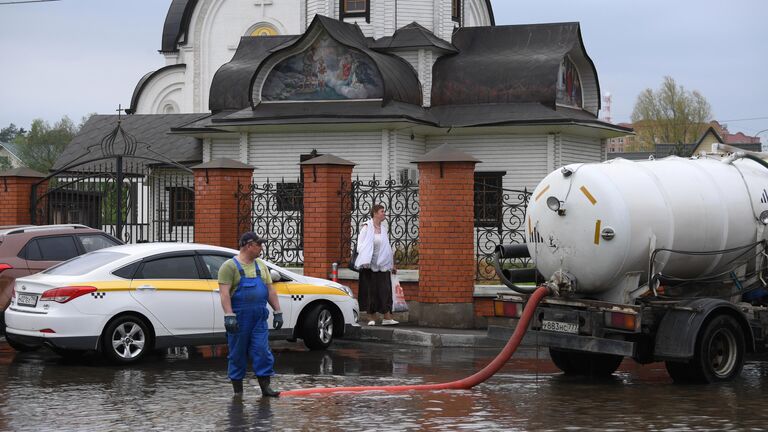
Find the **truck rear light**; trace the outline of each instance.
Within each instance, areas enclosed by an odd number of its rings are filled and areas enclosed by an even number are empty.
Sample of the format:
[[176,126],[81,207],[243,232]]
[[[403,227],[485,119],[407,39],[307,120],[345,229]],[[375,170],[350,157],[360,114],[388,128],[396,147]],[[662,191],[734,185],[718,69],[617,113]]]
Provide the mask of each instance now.
[[632,331],[636,330],[637,326],[637,315],[633,313],[610,311],[606,311],[604,314],[604,323],[606,327]]
[[97,291],[97,287],[87,286],[67,286],[48,290],[43,293],[40,299],[42,301],[54,301],[60,303],[65,303],[78,297],[89,293]]
[[523,304],[507,301],[500,301],[496,300],[498,301],[494,301],[494,315],[498,317],[518,318],[522,315]]

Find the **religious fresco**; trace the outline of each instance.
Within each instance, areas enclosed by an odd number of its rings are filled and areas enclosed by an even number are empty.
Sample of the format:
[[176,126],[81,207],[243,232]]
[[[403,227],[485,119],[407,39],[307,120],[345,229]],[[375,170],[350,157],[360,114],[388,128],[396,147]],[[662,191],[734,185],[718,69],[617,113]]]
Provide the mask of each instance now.
[[378,70],[370,59],[358,51],[342,46],[326,35],[317,38],[313,44],[305,51],[290,57],[277,64],[269,74],[262,89],[262,101],[313,100],[377,99],[383,97],[383,83]]
[[578,108],[583,108],[582,97],[581,80],[577,68],[569,58],[566,56],[560,66],[558,75],[556,103],[566,105]]

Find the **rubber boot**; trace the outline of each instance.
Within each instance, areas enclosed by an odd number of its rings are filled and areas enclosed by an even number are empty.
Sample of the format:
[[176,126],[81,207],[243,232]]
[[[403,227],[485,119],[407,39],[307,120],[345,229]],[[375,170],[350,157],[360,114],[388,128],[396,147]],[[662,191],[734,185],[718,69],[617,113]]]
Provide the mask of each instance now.
[[243,394],[243,383],[241,380],[235,381],[237,380],[232,380],[234,381],[231,381],[234,393],[235,396],[239,396]]
[[274,390],[270,387],[271,377],[269,376],[258,376],[257,379],[262,392],[262,396],[269,397],[279,397],[280,392]]

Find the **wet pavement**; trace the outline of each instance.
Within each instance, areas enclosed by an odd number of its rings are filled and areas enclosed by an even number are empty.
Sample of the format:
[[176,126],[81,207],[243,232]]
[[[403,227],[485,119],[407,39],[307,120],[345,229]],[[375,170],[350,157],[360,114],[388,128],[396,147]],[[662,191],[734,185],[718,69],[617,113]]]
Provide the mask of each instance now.
[[[529,347],[520,350],[495,377],[471,390],[388,394],[378,392],[269,399],[261,399],[254,379],[246,383],[246,394],[242,400],[233,399],[225,376],[226,362],[222,347],[178,349],[153,357],[134,367],[118,367],[107,364],[96,355],[73,361],[64,361],[47,350],[18,354],[0,341],[0,429],[17,431],[64,430],[108,431],[137,430],[211,430],[220,431],[261,430],[486,430],[764,430],[768,425],[764,384],[768,382],[768,361],[751,359],[738,381],[718,386],[675,386],[667,376],[663,363],[641,366],[626,360],[616,375],[607,381],[593,382],[586,379],[565,377],[557,371],[542,350]],[[485,366],[498,353],[498,348],[440,348],[354,341],[336,341],[329,352],[309,352],[299,343],[273,342],[278,376],[273,380],[279,389],[332,386],[381,385],[442,382],[462,378]]]

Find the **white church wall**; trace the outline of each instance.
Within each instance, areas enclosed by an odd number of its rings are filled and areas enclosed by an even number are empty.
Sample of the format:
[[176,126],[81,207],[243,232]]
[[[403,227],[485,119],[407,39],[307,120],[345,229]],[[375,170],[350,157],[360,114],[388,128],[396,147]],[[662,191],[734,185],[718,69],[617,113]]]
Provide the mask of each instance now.
[[[185,83],[185,71],[181,68],[173,68],[156,75],[145,87],[138,102],[135,113],[142,114],[187,113],[192,112],[189,106],[185,102],[187,97]],[[174,110],[169,112],[168,107]]]
[[415,158],[424,155],[427,151],[426,137],[423,135],[415,134],[409,129],[397,130],[396,140],[397,144],[396,149],[395,161],[396,171],[398,173],[402,170],[408,170],[408,175],[411,180],[415,180],[418,176],[417,172],[418,168],[417,164],[411,163]]
[[605,160],[601,140],[597,138],[582,137],[569,135],[561,135],[561,165],[565,165],[575,163],[581,163],[600,162]]
[[240,146],[240,136],[233,136],[231,137],[216,137],[211,139],[212,144],[210,153],[211,155],[211,160],[225,158],[236,160],[241,160],[240,153],[241,155]]
[[435,3],[439,3],[444,0],[425,1],[413,1],[397,2],[396,8],[397,28],[407,25],[415,21],[427,29],[432,29],[434,26],[435,10]]
[[527,187],[530,192],[550,171],[548,167],[547,144],[547,135],[478,135],[468,136],[450,135],[444,136],[428,136],[426,141],[427,153],[441,145],[446,143],[457,149],[467,153],[482,161],[476,165],[475,171],[506,171],[503,180],[503,187],[509,189],[522,189]]
[[264,183],[268,177],[272,183],[284,179],[289,182],[295,181],[300,175],[300,155],[310,153],[314,148],[321,154],[331,154],[355,163],[353,177],[370,178],[375,174],[377,178],[382,178],[382,130],[374,131],[338,132],[319,132],[313,131],[289,133],[249,134],[248,160],[244,162],[256,167],[253,180]]

